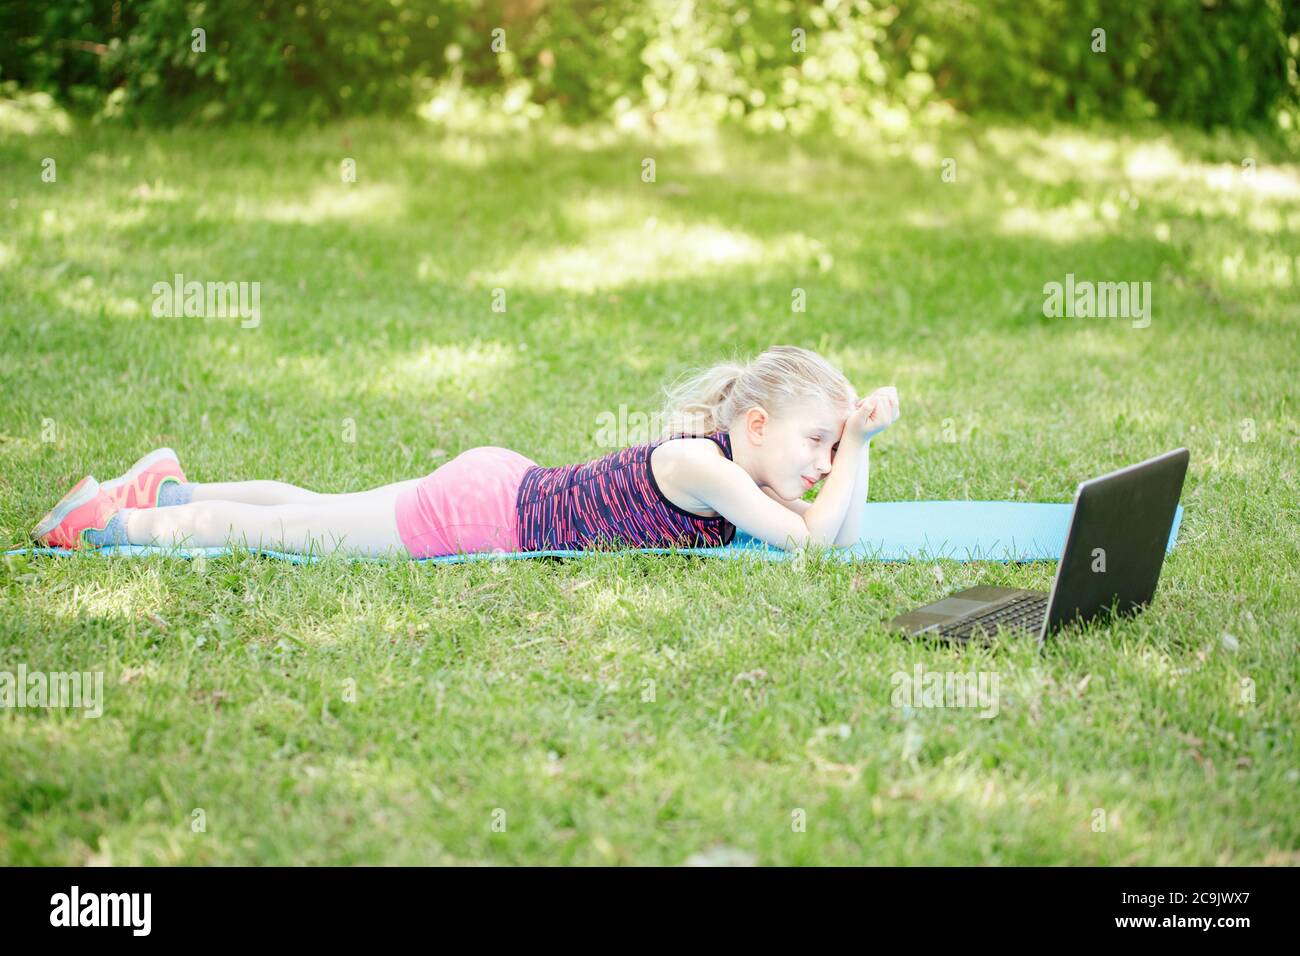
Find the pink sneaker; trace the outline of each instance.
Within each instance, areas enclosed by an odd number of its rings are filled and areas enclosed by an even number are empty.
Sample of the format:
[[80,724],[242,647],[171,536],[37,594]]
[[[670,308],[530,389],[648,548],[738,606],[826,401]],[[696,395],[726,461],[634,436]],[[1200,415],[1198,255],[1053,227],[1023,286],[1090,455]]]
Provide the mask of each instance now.
[[168,482],[184,483],[186,479],[179,463],[177,454],[170,448],[159,448],[142,457],[123,476],[103,482],[100,487],[111,496],[119,508],[152,508],[157,506],[162,487]]
[[86,476],[71,489],[31,532],[31,537],[43,546],[74,549],[91,546],[83,539],[84,532],[91,529],[103,530],[119,509],[111,496],[103,491],[94,477]]

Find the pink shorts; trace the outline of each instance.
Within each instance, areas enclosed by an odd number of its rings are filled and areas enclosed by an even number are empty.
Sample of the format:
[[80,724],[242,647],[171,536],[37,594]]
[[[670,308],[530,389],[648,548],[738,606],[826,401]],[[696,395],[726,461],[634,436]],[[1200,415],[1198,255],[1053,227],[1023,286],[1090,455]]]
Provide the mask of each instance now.
[[516,497],[525,472],[536,463],[513,450],[492,446],[481,446],[467,450],[444,464],[396,498],[396,519],[400,537],[412,556],[419,558],[499,550],[518,551]]

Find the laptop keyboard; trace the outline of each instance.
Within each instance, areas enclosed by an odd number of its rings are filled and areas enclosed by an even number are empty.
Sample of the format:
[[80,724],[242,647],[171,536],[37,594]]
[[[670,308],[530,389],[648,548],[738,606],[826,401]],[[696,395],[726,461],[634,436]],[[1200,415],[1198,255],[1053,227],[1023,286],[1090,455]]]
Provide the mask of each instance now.
[[931,633],[946,637],[968,638],[981,628],[990,635],[995,634],[999,626],[1008,629],[1024,629],[1035,633],[1040,630],[1047,611],[1048,595],[1035,595],[1014,598],[1010,602],[946,625]]

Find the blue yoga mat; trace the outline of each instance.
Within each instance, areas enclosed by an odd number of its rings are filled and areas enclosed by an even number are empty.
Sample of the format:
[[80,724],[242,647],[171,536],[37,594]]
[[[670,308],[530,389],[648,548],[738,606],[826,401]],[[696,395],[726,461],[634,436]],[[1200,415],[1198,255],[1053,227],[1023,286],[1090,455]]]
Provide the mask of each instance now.
[[[989,501],[867,502],[860,543],[852,548],[830,551],[827,555],[848,561],[869,560],[900,562],[941,558],[957,561],[1035,561],[1060,560],[1074,504]],[[679,553],[725,558],[754,557],[767,560],[788,560],[794,554],[766,545],[739,530],[733,543],[723,548],[631,549],[626,553]],[[230,554],[231,548],[176,548],[129,545],[106,547],[83,552],[49,548],[15,549],[5,554],[82,554],[139,556],[162,554],[178,557],[215,557]],[[539,557],[588,557],[602,552],[590,551],[551,550],[547,551],[472,554],[418,559],[430,563],[456,563],[479,560],[520,559]],[[312,563],[324,556],[262,550],[260,554],[297,563]],[[1184,509],[1178,505],[1166,551],[1174,547]]]

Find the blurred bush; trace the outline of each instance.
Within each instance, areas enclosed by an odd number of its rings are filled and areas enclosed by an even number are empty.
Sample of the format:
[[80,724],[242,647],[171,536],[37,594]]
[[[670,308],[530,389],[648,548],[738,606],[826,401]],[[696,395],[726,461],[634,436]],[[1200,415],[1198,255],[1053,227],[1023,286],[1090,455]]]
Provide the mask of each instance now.
[[1164,118],[1204,125],[1270,125],[1293,118],[1299,101],[1300,6],[1290,0],[925,0],[886,5],[865,0],[396,0],[305,0],[285,3],[201,2],[189,0],[0,0],[0,80],[56,95],[67,105],[101,114],[154,120],[305,119],[408,108],[448,78],[482,91],[521,90],[526,99],[574,122],[631,111],[675,110],[773,128],[899,119],[946,107],[974,113],[1085,118]]
[[411,103],[414,77],[445,71],[447,44],[475,36],[476,25],[465,4],[449,0],[408,3],[368,0],[289,3],[193,2],[189,0],[50,0],[38,4],[0,0],[7,12],[0,16],[0,78],[57,94],[72,106],[157,119],[219,119],[318,118],[351,112],[398,110]]
[[906,6],[898,24],[903,31],[932,39],[937,94],[949,98],[961,110],[1083,118],[1098,116],[1122,119],[1157,117],[1208,126],[1218,124],[1241,126],[1275,121],[1279,109],[1294,109],[1297,101],[1296,57],[1300,50],[1300,7],[1292,0],[1170,0],[1126,3],[1103,0],[932,0]]

